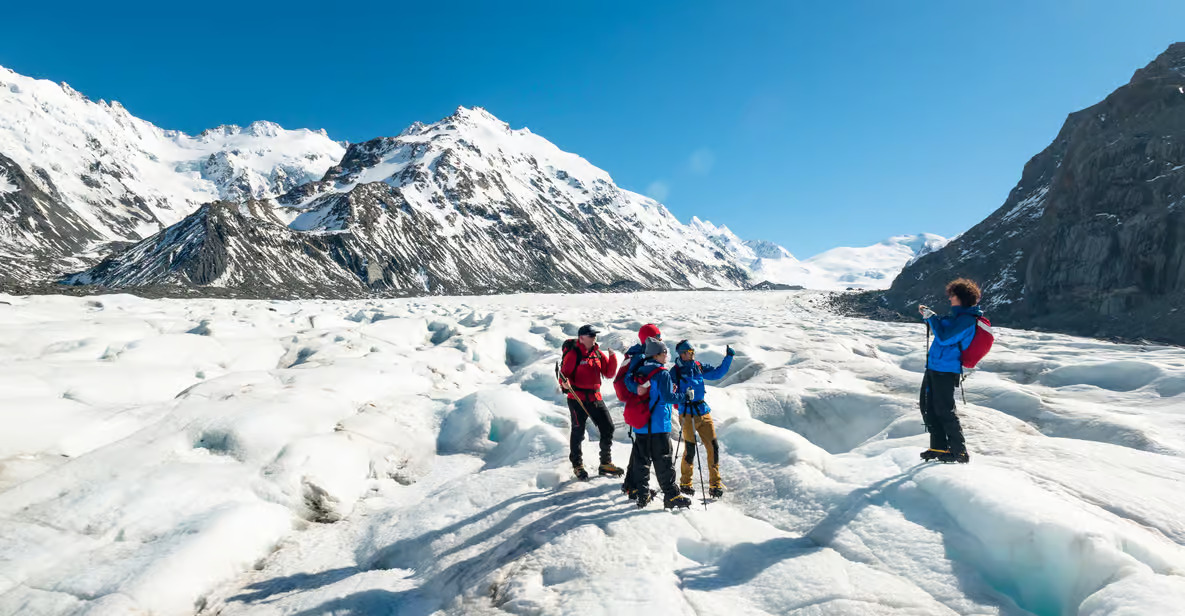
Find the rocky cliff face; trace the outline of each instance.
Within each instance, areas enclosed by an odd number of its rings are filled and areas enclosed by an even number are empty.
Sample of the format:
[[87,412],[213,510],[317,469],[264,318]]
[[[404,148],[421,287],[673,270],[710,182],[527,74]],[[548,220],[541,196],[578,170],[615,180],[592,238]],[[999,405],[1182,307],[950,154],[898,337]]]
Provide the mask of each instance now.
[[1020,327],[1039,327],[1087,335],[1158,339],[1185,344],[1185,325],[1180,308],[1185,305],[1185,43],[1177,43],[1100,103],[1070,115],[1053,143],[1025,165],[1021,180],[999,210],[940,250],[918,259],[899,274],[885,297],[888,306],[908,313],[917,302],[945,305],[941,290],[948,280],[965,275],[978,281],[985,292],[984,307],[997,322]]
[[9,284],[34,278],[42,271],[77,267],[82,263],[69,256],[85,252],[102,238],[88,223],[63,203],[52,182],[44,175],[38,181],[31,177],[10,158],[0,153],[0,260],[5,266],[0,268],[0,284]]

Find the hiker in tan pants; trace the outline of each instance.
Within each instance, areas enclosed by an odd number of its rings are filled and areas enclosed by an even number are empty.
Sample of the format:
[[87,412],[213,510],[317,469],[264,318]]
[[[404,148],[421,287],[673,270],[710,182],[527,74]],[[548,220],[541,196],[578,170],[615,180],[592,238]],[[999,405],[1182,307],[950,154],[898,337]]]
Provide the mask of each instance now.
[[719,456],[720,452],[710,408],[704,399],[705,393],[704,379],[719,380],[728,372],[735,354],[731,347],[726,347],[726,357],[719,367],[702,364],[694,359],[695,350],[687,340],[682,340],[676,347],[679,356],[670,372],[685,400],[679,404],[680,421],[684,444],[686,450],[681,464],[680,489],[684,494],[695,494],[692,484],[693,466],[696,462],[696,434],[704,444],[707,456],[709,479],[708,497],[719,498],[724,494],[724,486],[719,475]]

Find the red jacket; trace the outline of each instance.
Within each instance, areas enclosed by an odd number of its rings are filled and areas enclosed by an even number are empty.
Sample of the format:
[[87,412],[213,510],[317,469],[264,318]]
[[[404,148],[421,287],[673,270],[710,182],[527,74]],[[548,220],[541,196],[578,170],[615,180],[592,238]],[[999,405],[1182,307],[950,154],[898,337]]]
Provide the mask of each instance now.
[[602,378],[613,378],[616,374],[618,362],[616,355],[611,353],[607,355],[595,345],[590,352],[577,342],[576,346],[564,356],[560,373],[568,378],[575,392],[567,394],[569,399],[574,399],[578,398],[585,401],[598,401],[602,400],[600,389]]

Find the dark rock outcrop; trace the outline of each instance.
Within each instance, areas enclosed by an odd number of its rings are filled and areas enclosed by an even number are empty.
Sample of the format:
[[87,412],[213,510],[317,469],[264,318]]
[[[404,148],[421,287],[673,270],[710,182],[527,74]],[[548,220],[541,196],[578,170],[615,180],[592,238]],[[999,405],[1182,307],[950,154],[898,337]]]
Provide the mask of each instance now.
[[1020,181],[999,210],[937,252],[922,257],[902,271],[881,301],[884,307],[910,314],[917,303],[946,306],[942,288],[949,279],[964,276],[977,280],[985,292],[984,307],[996,323],[1102,337],[1143,338],[1185,344],[1185,275],[1185,43],[1177,43],[1100,103],[1070,115],[1052,144],[1026,164]]

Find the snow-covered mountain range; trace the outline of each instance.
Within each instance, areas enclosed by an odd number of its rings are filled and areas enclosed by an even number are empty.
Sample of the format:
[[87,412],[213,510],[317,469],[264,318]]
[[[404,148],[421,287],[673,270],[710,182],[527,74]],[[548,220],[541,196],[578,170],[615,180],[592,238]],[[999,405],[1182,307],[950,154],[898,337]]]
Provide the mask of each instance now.
[[894,236],[871,246],[834,248],[804,260],[799,260],[787,249],[771,242],[742,240],[725,226],[717,227],[711,223],[693,217],[691,225],[706,234],[719,246],[745,263],[755,281],[801,286],[805,288],[828,290],[849,288],[860,289],[887,289],[902,268],[920,257],[943,247],[949,241],[945,238],[932,234]]
[[91,101],[67,85],[25,77],[0,66],[0,165],[8,188],[0,191],[0,256],[6,262],[26,262],[16,273],[8,267],[0,278],[22,283],[77,267],[105,243],[141,240],[188,216],[201,205],[219,199],[269,198],[322,175],[345,154],[345,145],[333,141],[322,131],[286,130],[271,122],[256,122],[247,127],[222,126],[195,136],[163,129],[132,115],[119,102]]
[[942,238],[912,235],[862,249],[837,249],[801,262],[776,243],[742,240],[727,228],[694,218],[684,225],[657,201],[618,187],[606,172],[525,129],[516,130],[481,108],[463,108],[434,124],[415,123],[398,135],[348,145],[332,141],[324,131],[286,130],[271,122],[214,128],[194,137],[135,118],[117,102],[92,102],[67,85],[32,79],[2,68],[0,88],[0,259],[13,264],[0,272],[0,282],[25,284],[67,277],[68,282],[120,288],[149,286],[215,288],[259,296],[317,296],[579,290],[608,288],[741,289],[762,281],[824,289],[885,287],[905,264]]

